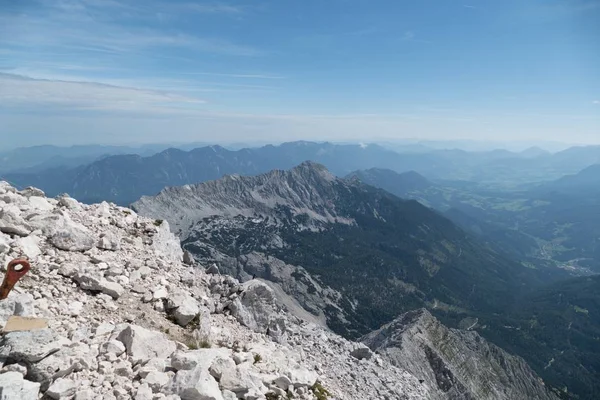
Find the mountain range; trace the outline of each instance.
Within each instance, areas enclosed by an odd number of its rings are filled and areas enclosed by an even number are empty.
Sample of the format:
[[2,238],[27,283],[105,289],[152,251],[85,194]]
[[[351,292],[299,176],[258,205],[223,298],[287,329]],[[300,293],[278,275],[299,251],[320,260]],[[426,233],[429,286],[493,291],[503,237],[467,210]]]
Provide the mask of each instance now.
[[[600,162],[600,146],[593,146],[573,148],[553,154],[533,150],[524,154],[500,150],[481,152],[469,152],[461,150],[431,150],[427,152],[412,152],[398,153],[377,145],[339,144],[307,142],[292,142],[274,146],[229,150],[219,146],[207,146],[187,151],[171,148],[153,155],[123,154],[108,156],[95,155],[100,159],[78,166],[48,162],[37,167],[29,165],[30,169],[10,172],[0,172],[2,178],[20,187],[33,186],[39,187],[52,196],[66,192],[86,202],[108,200],[125,206],[145,195],[154,195],[167,186],[190,184],[219,178],[228,174],[252,175],[267,172],[273,169],[288,169],[307,160],[321,163],[338,176],[344,176],[356,170],[362,170],[376,167],[401,172],[416,171],[430,179],[439,180],[467,180],[498,188],[513,187],[520,184],[557,179],[567,174],[573,174],[595,163]],[[10,159],[27,160],[30,165],[35,156],[14,156]]]
[[[170,149],[147,155],[101,155],[86,164],[55,166],[61,155],[1,176],[20,186],[39,186],[52,196],[66,192],[87,202],[112,201],[123,205],[131,203],[140,214],[153,218],[158,226],[166,219],[191,256],[204,265],[215,263],[220,271],[243,280],[265,279],[273,290],[294,300],[287,305],[300,308],[304,316],[354,340],[417,310],[427,310],[411,319],[410,326],[428,327],[429,336],[440,331],[426,313],[459,332],[444,331],[444,338],[457,337],[460,343],[476,343],[476,336],[463,336],[464,331],[473,331],[509,352],[521,356],[562,398],[591,399],[600,389],[598,333],[599,290],[596,275],[600,270],[600,227],[598,179],[599,147],[578,147],[552,154],[534,148],[518,153],[500,150],[481,152],[412,148],[401,154],[376,145],[342,145],[326,143],[296,142],[273,146],[229,150],[215,145],[188,150]],[[438,389],[452,383],[449,392],[467,398],[482,387],[468,389],[467,373],[430,336],[405,345],[431,349],[430,366],[450,379],[438,380]],[[518,376],[531,376],[520,366],[515,374],[506,375],[507,387],[522,387]],[[404,348],[387,341],[378,351],[403,354]],[[484,345],[476,353],[495,352]],[[487,361],[501,363],[505,356]],[[393,329],[403,331],[402,323]]]
[[243,272],[268,279],[268,268],[261,273],[255,266],[248,271],[243,264],[250,258],[259,256],[277,263],[301,267],[325,290],[331,289],[336,292],[335,310],[326,307],[320,311],[333,329],[350,337],[357,337],[380,326],[402,312],[426,305],[450,313],[457,310],[471,310],[475,312],[498,312],[512,302],[506,292],[518,293],[525,287],[536,284],[536,278],[531,271],[482,246],[441,215],[415,201],[400,199],[384,191],[359,183],[335,177],[321,165],[309,161],[288,171],[275,170],[266,174],[252,177],[229,176],[220,180],[165,189],[156,197],[143,197],[132,205],[140,214],[168,221],[187,249],[197,256],[216,259],[230,257],[230,263],[223,263],[228,273],[244,278]]
[[[0,340],[0,397],[4,400],[70,399],[148,399],[220,400],[253,399],[355,400],[360,399],[453,400],[463,399],[502,400],[526,399],[559,400],[554,390],[548,387],[521,357],[509,354],[473,332],[450,329],[422,308],[398,316],[393,322],[362,338],[363,343],[346,339],[307,319],[293,299],[277,288],[273,282],[257,279],[242,283],[232,277],[219,274],[211,264],[196,263],[182,251],[180,242],[170,231],[167,223],[139,216],[133,210],[106,203],[85,205],[70,197],[48,198],[36,187],[20,191],[0,181],[0,256],[28,269],[0,306],[0,325],[4,327]],[[36,329],[26,327],[33,322]]]
[[[597,310],[595,303],[600,295],[592,295],[589,301],[568,300],[560,309],[553,303],[562,289],[575,296],[575,287],[586,286],[588,277],[577,278],[566,289],[559,285],[569,274],[561,269],[515,261],[495,243],[498,235],[486,238],[460,227],[440,212],[412,200],[405,200],[361,182],[359,176],[374,176],[375,171],[351,174],[346,179],[336,177],[322,165],[307,162],[288,171],[276,170],[250,178],[236,175],[194,185],[166,188],[156,196],[142,198],[132,205],[142,215],[168,221],[186,249],[201,263],[216,262],[221,271],[243,280],[261,278],[271,281],[274,287],[290,295],[319,321],[348,338],[359,338],[406,312],[425,307],[444,323],[453,327],[472,330],[531,362],[535,370],[556,388],[574,390],[579,398],[590,398],[600,381],[593,359],[600,346],[596,344],[598,317],[574,310]],[[432,189],[436,185],[412,172],[396,177],[385,170],[383,176],[392,177],[402,193]],[[578,327],[578,334],[567,340],[556,332],[569,333],[570,325]],[[560,315],[560,329],[552,330],[555,314]],[[554,293],[549,301],[545,294],[548,290]],[[509,238],[518,243],[519,236]],[[551,305],[547,310],[540,305]]]

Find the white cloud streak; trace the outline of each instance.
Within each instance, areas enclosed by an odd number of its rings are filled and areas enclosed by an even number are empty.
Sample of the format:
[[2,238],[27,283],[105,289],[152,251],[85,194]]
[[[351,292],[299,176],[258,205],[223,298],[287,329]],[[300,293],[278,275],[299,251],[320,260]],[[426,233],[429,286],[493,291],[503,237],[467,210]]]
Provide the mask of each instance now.
[[124,112],[164,113],[175,112],[182,109],[196,109],[206,101],[199,99],[166,92],[86,82],[34,79],[17,75],[0,73],[0,102],[3,108],[22,107],[28,108],[34,105],[70,112],[84,110]]
[[[225,13],[242,12],[235,7],[219,3],[192,3],[174,4],[158,2],[145,3],[143,8],[113,1],[85,0],[61,0],[56,2],[44,1],[41,9],[34,12],[18,12],[0,9],[0,44],[15,51],[21,49],[22,54],[41,48],[56,50],[99,52],[119,54],[135,51],[148,51],[155,48],[178,47],[200,52],[237,56],[256,56],[264,53],[253,47],[234,43],[223,38],[201,37],[182,32],[158,30],[149,27],[156,25],[157,15],[162,8],[177,10],[181,13],[197,12]],[[137,24],[121,24],[123,19],[135,20],[145,14],[154,21],[141,27]]]

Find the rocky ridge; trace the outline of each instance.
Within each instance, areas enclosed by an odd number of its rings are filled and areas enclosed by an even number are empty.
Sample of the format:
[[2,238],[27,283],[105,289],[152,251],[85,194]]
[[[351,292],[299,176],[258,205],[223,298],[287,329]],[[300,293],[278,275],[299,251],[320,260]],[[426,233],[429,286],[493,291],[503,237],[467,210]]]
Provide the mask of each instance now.
[[0,302],[0,321],[3,325],[11,315],[34,316],[48,319],[48,328],[30,331],[5,332],[0,339],[0,399],[84,399],[187,400],[279,399],[428,399],[434,389],[403,369],[394,366],[363,345],[346,340],[314,323],[304,321],[288,313],[273,289],[258,279],[242,284],[232,277],[220,275],[212,266],[207,269],[195,264],[190,254],[184,254],[166,222],[140,217],[132,210],[107,203],[84,205],[65,195],[54,199],[45,197],[42,191],[32,188],[19,191],[2,181],[0,185],[0,260],[4,266],[12,258],[27,256],[33,268],[17,285],[6,300]]
[[[525,398],[533,400],[556,400],[556,396],[550,392],[522,358],[511,355],[482,338],[477,332],[465,330],[451,329],[445,326],[424,308],[407,313],[361,339],[374,351],[384,356],[394,365],[406,370],[433,384],[430,398],[451,399],[514,399]],[[473,326],[478,322],[473,320]]]
[[[281,209],[280,204],[288,204],[293,215],[307,214],[309,218],[298,225],[297,229],[318,229],[321,224],[332,223],[354,224],[354,221],[338,214],[331,204],[331,198],[336,195],[334,185],[339,183],[336,177],[321,165],[311,162],[305,162],[288,171],[274,170],[262,175],[242,177],[238,175],[230,175],[218,180],[210,181],[199,184],[165,188],[155,197],[144,196],[133,204],[133,208],[143,215],[151,215],[167,220],[171,220],[171,227],[177,235],[184,237],[190,234],[198,220],[218,215],[224,217],[243,216],[249,218],[260,216],[256,222],[261,222],[265,217],[269,217],[268,225],[279,225],[287,216]],[[175,215],[178,218],[169,218]],[[172,202],[177,198],[177,203]]]

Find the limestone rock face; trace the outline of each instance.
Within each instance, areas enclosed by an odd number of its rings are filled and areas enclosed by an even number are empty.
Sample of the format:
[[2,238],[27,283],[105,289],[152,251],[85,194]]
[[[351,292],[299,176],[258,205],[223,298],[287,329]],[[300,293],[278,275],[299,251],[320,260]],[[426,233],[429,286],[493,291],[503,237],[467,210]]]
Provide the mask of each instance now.
[[266,333],[272,321],[272,317],[278,313],[281,307],[276,302],[275,295],[269,286],[265,283],[258,280],[253,280],[243,284],[242,295],[230,306],[232,314],[239,322],[253,330]]
[[511,355],[480,337],[478,333],[447,328],[426,310],[422,309],[404,315],[363,338],[364,343],[393,364],[410,372],[420,379],[432,383],[432,391],[435,398],[446,399],[531,399],[548,400],[557,398],[544,385],[522,358]]

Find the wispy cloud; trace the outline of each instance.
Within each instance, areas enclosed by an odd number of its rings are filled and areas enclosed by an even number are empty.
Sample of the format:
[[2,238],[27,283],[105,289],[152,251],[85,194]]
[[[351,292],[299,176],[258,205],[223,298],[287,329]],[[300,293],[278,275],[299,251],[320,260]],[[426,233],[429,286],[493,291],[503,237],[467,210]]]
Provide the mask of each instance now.
[[431,43],[431,41],[418,38],[416,32],[415,32],[411,30],[407,30],[409,31],[405,31],[401,38],[402,41],[420,43]]
[[225,77],[229,78],[252,79],[257,79],[276,80],[285,79],[285,77],[276,75],[260,74],[245,74],[223,73],[201,72],[187,72],[183,75],[201,75],[206,76]]
[[593,104],[600,105],[600,100],[595,100],[591,103]]
[[[0,45],[5,45],[14,50],[30,51],[41,48],[60,50],[114,53],[127,53],[133,51],[146,51],[157,48],[174,47],[186,48],[194,51],[236,56],[256,56],[264,52],[250,46],[231,42],[229,39],[209,36],[201,36],[171,28],[157,30],[157,22],[164,9],[183,15],[195,12],[216,13],[240,13],[242,9],[222,3],[170,3],[155,1],[144,2],[144,7],[126,2],[118,2],[111,0],[60,0],[56,1],[42,0],[38,9],[21,12],[17,9],[0,10],[0,24],[6,32],[0,36]],[[153,19],[152,23],[133,23],[142,15]],[[129,19],[131,23],[123,22]]]
[[412,31],[407,31],[403,34],[402,38],[403,40],[408,41],[412,41],[415,37],[415,33]]
[[473,5],[465,4],[461,5],[465,8],[472,9],[476,9],[477,7]]
[[[203,13],[217,13],[234,14],[238,14],[242,13],[244,9],[241,7],[223,3],[210,3],[206,4],[196,3],[191,2],[178,5],[183,9]],[[172,6],[172,3],[169,3],[168,6]]]
[[198,107],[206,102],[204,100],[167,92],[87,82],[37,79],[11,74],[0,73],[0,102],[4,108],[30,108],[35,106],[50,107],[54,109],[67,111],[88,110],[126,112],[164,112],[175,111],[182,108]]

